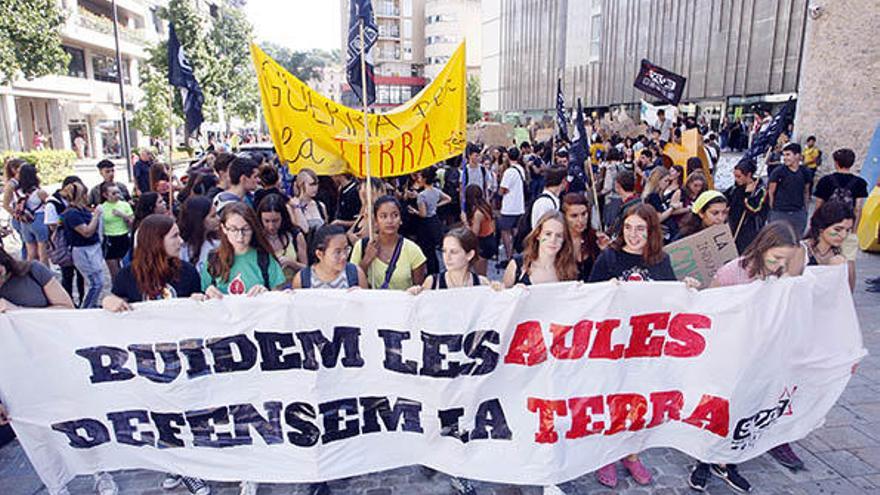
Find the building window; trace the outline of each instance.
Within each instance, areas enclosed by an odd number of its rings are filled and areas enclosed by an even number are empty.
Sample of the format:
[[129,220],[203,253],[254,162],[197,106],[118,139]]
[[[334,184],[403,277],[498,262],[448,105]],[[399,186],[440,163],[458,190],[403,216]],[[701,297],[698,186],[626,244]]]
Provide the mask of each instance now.
[[426,45],[440,44],[445,43],[455,43],[456,41],[455,37],[442,35],[437,35],[433,36],[428,36],[426,39]]
[[455,15],[451,14],[439,14],[433,15],[426,16],[426,24],[429,25],[442,22],[455,22],[457,19]]
[[[115,58],[98,54],[92,55],[92,62],[95,80],[116,83],[119,81],[118,77],[118,72],[116,67]],[[129,68],[128,60],[122,59],[122,66],[123,82],[130,85]]]
[[594,14],[591,19],[591,33],[590,56],[593,61],[600,59],[602,29],[602,18],[601,14]]
[[405,17],[412,17],[413,8],[412,5],[412,0],[401,0],[402,9],[402,16]]
[[85,62],[84,51],[81,49],[65,46],[63,46],[64,51],[70,56],[70,62],[68,66],[68,75],[72,77],[86,78]]

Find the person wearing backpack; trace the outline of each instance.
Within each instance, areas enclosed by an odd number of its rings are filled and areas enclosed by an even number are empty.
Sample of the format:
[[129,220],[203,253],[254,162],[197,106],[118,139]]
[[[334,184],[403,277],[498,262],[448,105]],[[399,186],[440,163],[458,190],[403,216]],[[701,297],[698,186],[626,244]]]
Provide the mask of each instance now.
[[255,296],[279,287],[285,283],[285,277],[280,265],[277,261],[253,210],[241,201],[225,205],[221,217],[221,232],[219,248],[210,254],[206,265],[200,270],[201,288],[207,297],[221,299],[225,294]]
[[567,169],[564,167],[555,167],[546,171],[545,175],[546,183],[545,187],[541,194],[534,201],[531,207],[529,217],[529,232],[537,225],[539,219],[549,212],[559,211],[560,207],[560,195],[566,184]]
[[525,212],[525,208],[527,188],[527,175],[525,170],[519,162],[520,150],[512,146],[508,151],[510,162],[502,177],[499,192],[501,196],[501,204],[500,215],[496,223],[507,258],[511,258],[513,254],[513,241],[517,225]]
[[305,289],[314,288],[331,289],[368,288],[366,273],[356,264],[347,261],[351,250],[347,240],[345,228],[338,225],[326,225],[319,228],[315,234],[310,259],[316,259],[317,262],[304,268],[294,276],[292,287],[296,289]]
[[[855,217],[854,226],[858,227],[863,207],[868,195],[868,184],[863,178],[851,172],[856,158],[852,149],[842,148],[835,151],[832,156],[835,166],[835,172],[826,176],[819,180],[814,193],[816,203],[815,212],[826,202],[837,201],[842,202],[850,206],[853,210]],[[858,251],[858,237],[856,232],[850,232],[844,241],[841,250],[842,255],[846,258],[850,276],[850,285],[854,286],[856,277],[855,268],[855,261]],[[870,284],[880,286],[880,279],[877,284]]]
[[[467,162],[461,173],[460,195],[471,184],[479,185],[483,191],[485,199],[492,198],[496,188],[495,180],[493,173],[480,163],[480,152],[478,147],[472,145],[468,150],[467,155]],[[460,198],[464,203],[464,197]]]
[[85,277],[74,265],[72,255],[72,247],[67,241],[62,222],[62,215],[69,205],[64,196],[64,191],[68,189],[68,195],[73,183],[83,184],[79,176],[69,176],[64,178],[61,189],[52,194],[47,200],[45,207],[44,221],[49,232],[48,247],[48,254],[50,262],[61,269],[61,285],[73,299],[73,287],[75,281],[78,291],[78,300],[76,300],[77,307],[81,305],[85,292]]
[[15,192],[15,200],[13,217],[19,222],[22,241],[26,245],[27,261],[39,260],[46,266],[49,262],[47,249],[48,233],[44,220],[45,210],[45,203],[48,197],[48,193],[41,189],[36,167],[30,164],[25,164],[20,167],[18,175],[18,186]]

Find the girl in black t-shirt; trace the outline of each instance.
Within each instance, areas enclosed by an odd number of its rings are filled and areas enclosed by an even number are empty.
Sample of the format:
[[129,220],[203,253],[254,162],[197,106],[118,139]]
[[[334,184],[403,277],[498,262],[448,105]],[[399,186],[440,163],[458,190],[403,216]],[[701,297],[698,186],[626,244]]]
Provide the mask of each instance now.
[[137,241],[130,266],[122,268],[113,280],[112,294],[105,297],[102,303],[102,308],[115,312],[131,310],[129,303],[151,300],[184,297],[192,297],[203,299],[200,289],[200,279],[197,271],[190,263],[180,260],[179,256],[182,243],[177,225],[170,216],[154,214],[145,218],[141,223],[137,233]]
[[604,233],[597,233],[591,224],[591,213],[590,206],[584,195],[579,193],[568,193],[562,199],[562,209],[568,229],[572,239],[572,246],[578,268],[578,279],[584,282],[588,281],[593,266],[602,248],[606,247],[610,241]]
[[663,250],[662,233],[657,212],[652,206],[645,204],[632,206],[624,215],[624,219],[616,238],[609,247],[600,254],[593,268],[589,282],[599,282],[615,279],[623,281],[669,281],[676,280],[669,257]]

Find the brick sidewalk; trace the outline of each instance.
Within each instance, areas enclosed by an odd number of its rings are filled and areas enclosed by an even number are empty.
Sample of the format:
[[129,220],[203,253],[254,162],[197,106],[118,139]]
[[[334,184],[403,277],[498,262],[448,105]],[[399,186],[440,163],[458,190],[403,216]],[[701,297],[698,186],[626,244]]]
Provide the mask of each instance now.
[[[827,416],[826,425],[795,445],[795,449],[804,460],[808,470],[793,474],[765,455],[741,465],[740,470],[754,486],[753,493],[776,494],[880,494],[880,303],[880,294],[867,293],[863,284],[864,278],[880,276],[880,256],[862,255],[859,261],[859,285],[854,296],[866,347],[870,354],[863,361],[838,403]],[[621,484],[613,491],[603,488],[588,474],[561,486],[570,494],[663,494],[694,493],[687,487],[686,476],[692,461],[688,456],[670,449],[653,449],[642,455],[656,482],[650,487],[637,487],[630,479],[621,477]],[[410,494],[438,495],[455,493],[449,484],[449,478],[439,474],[429,479],[417,467],[407,467],[330,483],[333,494],[373,495]],[[14,442],[0,450],[0,495],[22,495],[47,494],[19,445]],[[153,472],[139,470],[115,473],[122,495],[187,494],[183,487],[171,492],[164,492],[158,487],[163,475]],[[477,483],[478,493],[490,495],[540,495],[541,488]],[[260,486],[259,495],[307,494],[306,485],[267,485]],[[71,495],[94,494],[90,477],[79,477],[68,486]],[[213,493],[220,495],[236,495],[239,487],[232,483],[212,483]],[[715,478],[709,484],[709,493],[734,493],[725,485]]]

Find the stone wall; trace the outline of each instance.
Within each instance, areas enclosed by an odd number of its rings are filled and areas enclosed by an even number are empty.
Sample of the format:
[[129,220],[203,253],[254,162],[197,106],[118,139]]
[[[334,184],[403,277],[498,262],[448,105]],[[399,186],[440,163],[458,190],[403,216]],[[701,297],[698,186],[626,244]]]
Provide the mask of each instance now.
[[795,125],[796,139],[802,143],[810,135],[815,135],[824,154],[823,171],[829,171],[833,166],[831,154],[836,148],[847,147],[855,150],[857,166],[861,166],[875,128],[880,122],[880,42],[877,37],[877,30],[880,25],[880,2],[876,0],[810,0],[813,15],[817,7],[822,9],[821,14],[808,16],[805,44],[800,75],[798,107]]

